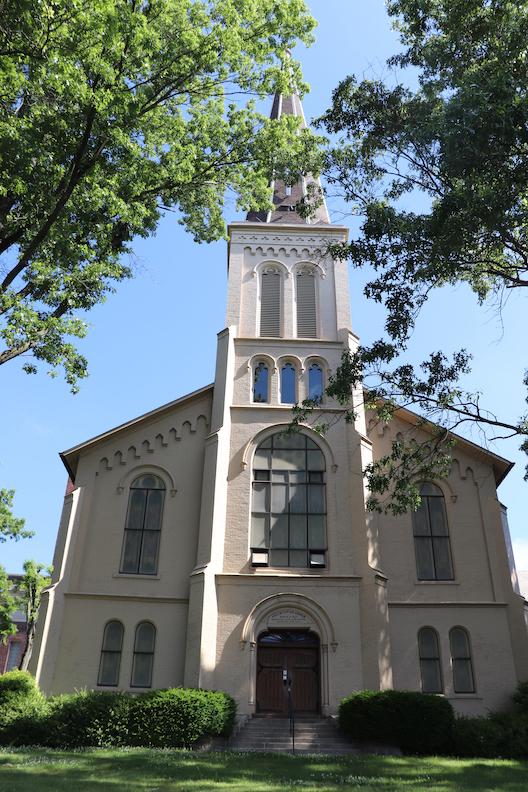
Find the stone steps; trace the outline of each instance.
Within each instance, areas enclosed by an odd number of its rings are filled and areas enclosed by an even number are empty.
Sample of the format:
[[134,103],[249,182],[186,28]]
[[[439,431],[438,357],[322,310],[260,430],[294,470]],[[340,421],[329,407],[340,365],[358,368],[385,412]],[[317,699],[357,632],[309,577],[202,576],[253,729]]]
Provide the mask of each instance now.
[[[235,751],[292,752],[292,743],[289,720],[282,718],[257,718],[250,718],[235,736],[229,742],[228,749]],[[295,723],[295,753],[316,753],[332,755],[358,754],[363,751],[341,734],[331,720],[302,718]]]

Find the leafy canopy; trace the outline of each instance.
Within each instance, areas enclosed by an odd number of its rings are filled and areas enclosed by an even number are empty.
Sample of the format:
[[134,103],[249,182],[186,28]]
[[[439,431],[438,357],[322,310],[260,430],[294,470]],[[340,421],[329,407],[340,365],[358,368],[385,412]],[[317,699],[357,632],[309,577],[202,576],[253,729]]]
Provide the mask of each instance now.
[[211,241],[225,234],[222,210],[227,192],[235,191],[240,209],[267,208],[270,199],[268,185],[273,171],[291,180],[302,171],[318,169],[315,139],[309,131],[294,136],[295,118],[270,122],[243,95],[262,95],[303,85],[298,64],[290,59],[287,70],[281,67],[287,51],[299,40],[310,44],[314,23],[301,0],[23,0],[3,5],[0,26],[0,360],[0,365],[20,355],[30,355],[25,370],[33,373],[39,360],[55,371],[61,366],[73,391],[86,372],[86,361],[76,350],[72,340],[86,335],[83,314],[106,297],[119,281],[132,275],[125,258],[134,237],[152,235],[163,211],[177,211],[178,219],[199,241]]
[[[329,183],[342,194],[361,221],[359,235],[348,244],[337,247],[333,252],[358,267],[369,265],[374,273],[366,287],[366,295],[387,308],[386,335],[371,346],[346,356],[328,391],[354,414],[353,395],[365,377],[368,386],[367,405],[383,420],[389,419],[398,405],[411,406],[440,427],[423,424],[433,436],[427,450],[417,453],[416,440],[394,442],[392,452],[367,470],[372,496],[370,506],[400,512],[417,503],[416,475],[445,473],[451,431],[467,422],[506,429],[505,435],[528,437],[528,419],[494,415],[482,407],[479,396],[465,391],[458,380],[468,369],[471,356],[463,349],[450,359],[438,350],[419,366],[400,362],[417,317],[431,290],[445,284],[468,283],[481,302],[492,293],[500,299],[507,289],[528,287],[528,83],[527,78],[528,0],[389,0],[387,9],[399,30],[404,49],[388,61],[392,68],[414,67],[419,77],[415,91],[403,84],[348,77],[335,89],[332,106],[318,122],[326,131],[337,135],[337,142],[327,154],[326,171]],[[521,446],[528,452],[528,439]],[[387,505],[387,493],[394,497]]]

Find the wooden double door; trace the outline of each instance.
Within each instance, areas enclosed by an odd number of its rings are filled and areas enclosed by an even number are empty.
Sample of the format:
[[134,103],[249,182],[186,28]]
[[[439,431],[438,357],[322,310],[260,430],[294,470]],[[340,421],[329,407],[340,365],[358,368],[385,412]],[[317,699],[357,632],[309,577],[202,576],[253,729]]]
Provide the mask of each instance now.
[[257,668],[256,691],[257,713],[280,716],[286,716],[288,712],[288,681],[290,682],[292,702],[296,715],[319,714],[319,638],[311,632],[276,631],[263,634],[259,639],[257,650]]

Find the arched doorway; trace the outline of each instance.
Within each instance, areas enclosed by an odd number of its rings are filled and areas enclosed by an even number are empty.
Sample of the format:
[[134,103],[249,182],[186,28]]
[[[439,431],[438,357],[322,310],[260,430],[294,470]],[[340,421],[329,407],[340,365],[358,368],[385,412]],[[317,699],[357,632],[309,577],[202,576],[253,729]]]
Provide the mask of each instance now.
[[260,634],[257,644],[256,709],[258,714],[275,715],[279,717],[288,715],[288,701],[286,680],[291,680],[291,689],[293,706],[296,713],[302,715],[312,715],[320,713],[320,648],[318,635],[308,630],[297,630],[271,629]]

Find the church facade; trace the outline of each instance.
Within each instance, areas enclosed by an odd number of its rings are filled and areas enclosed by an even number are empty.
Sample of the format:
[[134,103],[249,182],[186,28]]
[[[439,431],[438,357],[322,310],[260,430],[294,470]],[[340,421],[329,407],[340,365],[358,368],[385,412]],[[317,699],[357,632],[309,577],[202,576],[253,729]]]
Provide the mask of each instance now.
[[[518,681],[528,679],[528,642],[524,599],[519,595],[504,509],[497,498],[497,487],[511,468],[507,461],[463,439],[457,442],[451,474],[446,480],[421,482],[422,504],[418,512],[397,517],[367,513],[363,471],[368,462],[386,453],[396,432],[421,434],[416,417],[403,409],[389,425],[378,425],[360,409],[353,425],[339,419],[343,409],[324,397],[325,386],[346,349],[355,349],[359,339],[351,330],[347,265],[329,256],[328,245],[347,239],[347,229],[331,223],[324,203],[307,222],[294,209],[307,190],[306,179],[292,187],[275,182],[272,211],[229,225],[227,328],[219,333],[215,383],[62,453],[70,478],[56,544],[53,583],[43,597],[32,669],[45,693],[59,693],[81,688],[140,691],[181,685],[225,690],[236,699],[240,714],[285,714],[284,679],[291,680],[294,705],[298,713],[334,714],[342,698],[355,690],[398,688],[444,694],[461,714],[478,714],[506,705]],[[292,405],[308,397],[318,399],[329,429],[322,437],[307,426],[288,433]],[[303,116],[299,98],[276,96],[272,113]]]

